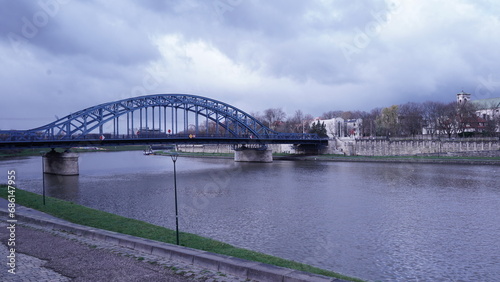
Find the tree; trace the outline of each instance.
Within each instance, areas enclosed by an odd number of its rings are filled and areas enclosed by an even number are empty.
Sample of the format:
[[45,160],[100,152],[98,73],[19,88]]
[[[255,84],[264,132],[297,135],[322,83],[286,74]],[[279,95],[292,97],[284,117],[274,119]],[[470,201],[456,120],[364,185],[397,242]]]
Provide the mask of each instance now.
[[400,132],[401,135],[406,136],[410,135],[414,137],[422,133],[422,129],[424,124],[423,121],[423,109],[421,104],[416,103],[412,102],[407,103],[399,106],[398,109],[398,117]]
[[450,137],[457,132],[457,127],[458,123],[456,102],[451,102],[451,103],[440,105],[439,110],[441,113],[440,117],[437,120],[436,129],[445,133],[448,135],[448,138],[452,138]]
[[383,108],[379,116],[377,117],[376,122],[378,134],[384,136],[395,136],[398,131],[398,106],[396,105],[390,106],[392,107]]
[[468,130],[472,130],[472,133],[468,134],[474,134],[479,131],[480,123],[479,117],[477,117],[476,112],[477,107],[473,103],[467,102],[469,103],[456,104],[455,109],[456,107],[457,123],[457,134],[462,134],[460,135],[465,136],[465,132]]
[[269,108],[271,109],[266,109],[264,112],[264,117],[265,125],[274,130],[276,130],[277,127],[281,126],[284,121],[286,117],[286,113],[280,108]]
[[442,109],[444,108],[444,104],[439,102],[429,101],[427,101],[422,104],[422,108],[423,126],[425,129],[427,134],[429,134],[433,137],[438,131],[437,125],[442,114]]
[[[296,110],[294,115],[285,122],[286,124],[287,131],[285,132],[298,133],[303,133],[308,131],[308,124],[311,122],[306,119],[306,117],[301,110]],[[309,116],[311,115],[306,115]],[[312,121],[312,116],[311,119]]]
[[316,123],[313,122],[311,126],[310,133],[315,133],[321,138],[326,138],[328,137],[325,123],[324,122],[320,123],[319,119]]
[[361,136],[376,136],[377,129],[376,128],[376,121],[377,117],[381,114],[381,110],[380,108],[376,108],[371,110],[371,112],[361,112],[360,111],[359,116],[363,121],[361,124],[360,131]]
[[341,116],[343,112],[344,111],[330,111],[323,113],[320,119],[325,120],[336,118]]

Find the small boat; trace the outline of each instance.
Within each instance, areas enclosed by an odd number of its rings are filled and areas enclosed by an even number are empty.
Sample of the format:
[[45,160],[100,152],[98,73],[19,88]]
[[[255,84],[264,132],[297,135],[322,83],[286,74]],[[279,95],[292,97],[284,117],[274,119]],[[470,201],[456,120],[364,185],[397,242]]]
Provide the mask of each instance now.
[[144,150],[143,153],[145,155],[155,155],[155,153],[152,149],[151,146],[148,150]]

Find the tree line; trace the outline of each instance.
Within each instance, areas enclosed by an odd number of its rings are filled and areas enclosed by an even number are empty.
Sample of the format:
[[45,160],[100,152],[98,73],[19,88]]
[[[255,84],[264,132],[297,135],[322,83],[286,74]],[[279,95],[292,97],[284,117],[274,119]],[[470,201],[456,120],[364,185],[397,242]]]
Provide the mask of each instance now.
[[[376,136],[397,137],[414,137],[424,134],[432,136],[462,137],[475,136],[499,136],[497,131],[500,127],[500,114],[498,114],[484,118],[476,116],[477,107],[474,103],[467,102],[462,104],[455,102],[446,103],[431,101],[421,103],[409,102],[404,104],[381,108],[376,108],[369,111],[329,111],[322,114],[319,118],[325,120],[340,117],[345,120],[356,119],[363,119],[359,128],[362,137]],[[325,126],[319,122],[314,122],[315,118],[309,114],[305,114],[299,109],[293,115],[289,116],[280,108],[269,108],[262,113],[258,112],[250,113],[265,125],[272,129],[280,132],[299,133],[317,133],[324,136],[326,132]]]

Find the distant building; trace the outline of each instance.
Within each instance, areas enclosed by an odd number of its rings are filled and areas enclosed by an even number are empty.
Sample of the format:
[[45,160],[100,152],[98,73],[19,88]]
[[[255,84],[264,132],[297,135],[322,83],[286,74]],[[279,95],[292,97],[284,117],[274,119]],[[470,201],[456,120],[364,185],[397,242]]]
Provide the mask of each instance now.
[[[495,119],[500,119],[500,98],[494,98],[474,100],[469,99],[472,95],[463,91],[457,94],[457,104],[461,105],[468,102],[472,104],[475,110],[476,118],[468,118],[467,120],[461,121],[462,125],[465,129],[464,132],[482,132],[487,130],[487,123]],[[493,131],[500,132],[500,129],[497,125]]]
[[488,99],[484,99],[471,101],[476,108],[476,112],[477,116],[482,118],[485,120],[491,120],[491,119],[500,117],[500,98],[492,98]]
[[460,104],[464,104],[468,101],[470,100],[471,94],[467,93],[466,93],[463,91],[461,92],[455,95],[457,95],[457,103]]
[[361,131],[362,119],[351,119],[345,120],[340,117],[336,117],[338,118],[334,118],[326,120],[322,120],[318,118],[313,122],[319,121],[320,123],[324,123],[326,127],[328,137],[331,139],[338,138],[359,138]]
[[457,94],[457,101],[458,105],[467,103],[468,101],[475,106],[476,110],[476,115],[481,118],[485,120],[490,120],[496,117],[500,117],[500,97],[496,98],[483,99],[477,100],[471,100],[471,94],[470,94],[463,91]]

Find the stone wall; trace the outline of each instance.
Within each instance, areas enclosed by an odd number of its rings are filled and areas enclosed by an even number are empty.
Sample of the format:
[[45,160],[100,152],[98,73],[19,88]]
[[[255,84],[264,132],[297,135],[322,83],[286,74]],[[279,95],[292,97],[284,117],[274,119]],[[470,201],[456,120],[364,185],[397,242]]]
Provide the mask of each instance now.
[[[207,144],[209,145],[177,145],[177,150],[181,152],[202,153],[233,153],[234,151],[232,145],[222,144],[217,145],[217,144],[213,145]],[[292,146],[287,144],[272,144],[267,147],[272,150],[273,153],[296,153]]]
[[464,156],[468,154],[473,155],[479,152],[492,152],[487,155],[496,155],[495,152],[500,150],[500,140],[491,138],[482,140],[476,139],[446,139],[442,140],[438,139],[434,140],[398,140],[376,139],[359,139],[355,141],[348,154],[364,156],[397,156],[420,155],[454,155],[452,154]]

